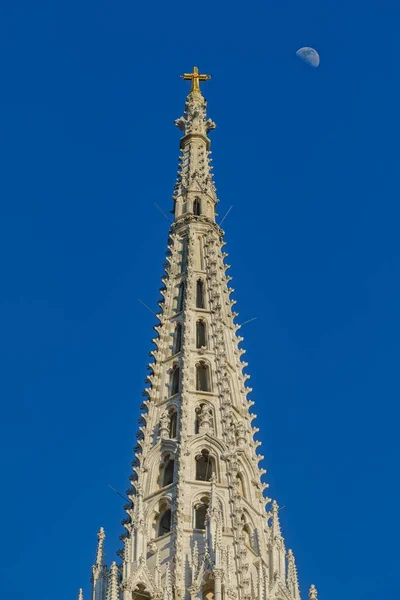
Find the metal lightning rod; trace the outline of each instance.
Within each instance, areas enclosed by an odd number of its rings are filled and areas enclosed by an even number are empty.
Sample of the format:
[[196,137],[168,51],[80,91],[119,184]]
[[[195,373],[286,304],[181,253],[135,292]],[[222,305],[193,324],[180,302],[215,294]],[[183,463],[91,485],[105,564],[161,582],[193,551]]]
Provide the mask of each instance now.
[[253,318],[248,320],[241,324],[241,327],[257,319],[259,317],[255,317]]
[[132,502],[129,499],[124,496],[119,492],[113,488],[110,484],[107,484],[108,487],[118,495],[122,498],[128,502]]
[[222,219],[219,224],[219,226],[221,226],[223,222],[226,218],[230,212],[233,207],[233,206],[232,204]]
[[157,314],[153,311],[139,298],[138,297],[138,301],[148,310],[158,319],[158,318]]
[[172,221],[165,213],[157,204],[155,201],[154,204],[156,207],[164,217],[165,219],[171,223],[172,223]]

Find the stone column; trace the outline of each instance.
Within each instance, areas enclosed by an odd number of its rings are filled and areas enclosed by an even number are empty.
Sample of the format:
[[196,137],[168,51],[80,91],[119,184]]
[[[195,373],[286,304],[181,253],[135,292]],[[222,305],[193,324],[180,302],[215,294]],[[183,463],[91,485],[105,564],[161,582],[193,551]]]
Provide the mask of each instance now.
[[214,600],[222,600],[222,570],[220,569],[216,569],[218,570],[214,570]]

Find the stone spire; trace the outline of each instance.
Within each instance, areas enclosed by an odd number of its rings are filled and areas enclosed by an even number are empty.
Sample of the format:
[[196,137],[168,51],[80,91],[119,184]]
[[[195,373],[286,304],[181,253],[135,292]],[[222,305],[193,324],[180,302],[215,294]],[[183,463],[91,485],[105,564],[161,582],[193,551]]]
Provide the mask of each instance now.
[[[212,170],[210,154],[210,141],[208,137],[208,132],[217,126],[212,120],[207,118],[206,111],[207,103],[200,90],[198,83],[198,77],[202,77],[204,82],[209,76],[199,74],[195,66],[193,73],[184,75],[187,79],[192,78],[192,82],[197,82],[197,86],[193,86],[186,99],[184,115],[175,121],[175,125],[184,133],[180,145],[181,153],[179,170],[173,196],[175,219],[187,213],[203,215],[215,221],[215,206],[217,202],[216,192],[212,176]],[[197,77],[191,78],[197,73]]]
[[107,583],[108,573],[107,567],[105,563],[104,543],[106,535],[102,526],[97,534],[98,540],[96,554],[96,561],[92,568],[92,600],[106,600]]
[[318,593],[316,588],[314,584],[313,583],[310,587],[309,592],[309,600],[318,600]]
[[98,543],[97,547],[96,558],[95,566],[100,569],[105,565],[104,542],[106,535],[105,537],[105,532],[103,527],[101,527],[97,535],[98,539]]
[[294,555],[290,548],[287,555],[287,588],[291,591],[292,595],[295,600],[299,600],[300,596],[298,582],[298,578]]
[[267,485],[261,480],[266,471],[258,467],[263,457],[256,452],[260,443],[253,438],[258,429],[251,425],[256,416],[251,411],[252,404],[243,354],[232,293],[224,249],[224,233],[215,221],[216,194],[211,173],[209,131],[216,126],[206,115],[206,103],[198,83],[209,79],[196,69],[183,77],[193,82],[186,100],[184,114],[176,123],[183,135],[180,142],[181,162],[174,194],[174,220],[169,231],[166,260],[156,325],[137,440],[124,526],[121,570],[113,562],[108,576],[103,549],[104,531],[100,530],[96,563],[93,569],[93,600],[198,600],[203,597],[218,600],[270,600],[281,597],[287,600],[300,600],[295,561],[291,550],[287,554],[281,532],[278,504],[274,501],[269,511],[264,508],[272,501],[262,495]]
[[116,562],[112,562],[110,569],[107,591],[106,600],[120,600],[119,583],[119,571]]
[[272,514],[271,512],[272,520],[272,535],[273,539],[279,539],[282,537],[280,524],[279,513],[279,508],[278,503],[274,500],[272,503]]
[[84,589],[80,588],[78,594],[78,600],[83,600],[83,590]]

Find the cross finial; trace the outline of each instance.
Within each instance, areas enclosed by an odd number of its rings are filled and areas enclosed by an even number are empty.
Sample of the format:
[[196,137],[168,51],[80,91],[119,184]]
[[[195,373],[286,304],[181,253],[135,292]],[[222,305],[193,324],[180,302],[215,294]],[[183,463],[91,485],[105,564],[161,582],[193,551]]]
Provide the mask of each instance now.
[[205,81],[211,79],[211,75],[203,74],[199,74],[198,67],[194,66],[192,73],[186,73],[180,76],[182,78],[185,80],[191,80],[192,84],[191,88],[191,92],[196,92],[201,93],[200,88],[199,81]]

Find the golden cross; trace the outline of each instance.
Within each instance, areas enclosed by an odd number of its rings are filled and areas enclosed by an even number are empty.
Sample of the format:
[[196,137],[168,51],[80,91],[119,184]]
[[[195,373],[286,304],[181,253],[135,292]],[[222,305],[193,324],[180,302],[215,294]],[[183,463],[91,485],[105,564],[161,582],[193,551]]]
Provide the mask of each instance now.
[[201,74],[199,74],[198,69],[195,65],[193,68],[193,72],[188,74],[186,73],[180,76],[182,78],[185,80],[191,80],[192,82],[191,92],[200,92],[200,88],[199,83],[201,81],[205,81],[211,79],[211,75]]

